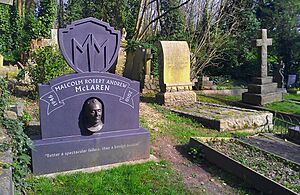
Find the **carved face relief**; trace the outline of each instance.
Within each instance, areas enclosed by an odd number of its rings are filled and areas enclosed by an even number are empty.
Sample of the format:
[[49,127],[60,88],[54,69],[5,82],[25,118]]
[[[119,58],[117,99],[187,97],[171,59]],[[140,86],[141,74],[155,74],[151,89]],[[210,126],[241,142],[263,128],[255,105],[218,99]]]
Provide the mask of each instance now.
[[92,98],[87,101],[84,106],[84,116],[85,120],[84,124],[87,129],[88,130],[92,132],[96,132],[101,130],[103,126],[102,118],[103,114],[103,106],[101,102],[97,99],[96,98]]

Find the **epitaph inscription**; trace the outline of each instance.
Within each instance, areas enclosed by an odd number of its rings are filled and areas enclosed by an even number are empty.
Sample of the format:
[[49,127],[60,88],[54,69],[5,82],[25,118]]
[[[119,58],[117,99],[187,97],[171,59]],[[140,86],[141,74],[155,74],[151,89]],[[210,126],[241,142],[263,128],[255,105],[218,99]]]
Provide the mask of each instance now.
[[267,61],[267,46],[273,45],[272,44],[272,39],[267,38],[267,29],[262,29],[260,33],[261,39],[257,39],[256,41],[256,45],[258,48],[259,52],[259,60],[260,66],[258,76],[261,77],[266,77],[268,76]]
[[32,165],[34,174],[43,174],[78,169],[127,161],[150,158],[150,133],[139,126],[139,82],[106,72],[116,61],[120,45],[120,33],[106,23],[94,18],[86,18],[72,23],[63,29],[59,29],[59,44],[61,51],[67,62],[77,73],[66,75],[50,80],[48,84],[39,84],[40,108],[41,139],[34,140],[34,150],[32,150]]

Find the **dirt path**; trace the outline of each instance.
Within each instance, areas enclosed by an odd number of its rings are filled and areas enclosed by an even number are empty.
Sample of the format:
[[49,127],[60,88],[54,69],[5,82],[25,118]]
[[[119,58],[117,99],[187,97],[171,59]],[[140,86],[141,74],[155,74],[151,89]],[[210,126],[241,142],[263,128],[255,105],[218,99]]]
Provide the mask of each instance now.
[[[204,194],[215,195],[234,194],[238,194],[238,190],[219,179],[216,175],[212,175],[208,170],[210,165],[207,163],[194,163],[184,156],[186,152],[182,146],[177,146],[176,141],[169,137],[163,135],[156,138],[152,144],[153,154],[158,158],[166,161],[172,164],[173,169],[177,171],[183,178],[185,184],[187,188],[191,190],[193,194]],[[151,129],[155,131],[160,131],[157,127],[159,123],[165,123],[164,118],[161,113],[150,107],[145,103],[140,103],[140,115],[144,118]]]

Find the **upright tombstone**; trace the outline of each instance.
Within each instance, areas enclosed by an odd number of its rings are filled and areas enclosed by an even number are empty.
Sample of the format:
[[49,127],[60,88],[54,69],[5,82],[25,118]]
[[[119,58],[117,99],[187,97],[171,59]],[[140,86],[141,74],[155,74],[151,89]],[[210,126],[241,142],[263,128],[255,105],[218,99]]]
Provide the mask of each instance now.
[[296,84],[297,75],[293,74],[292,75],[288,75],[287,88],[293,88],[297,85]]
[[163,104],[167,106],[176,106],[192,104],[196,101],[196,94],[192,90],[192,83],[190,80],[190,55],[189,48],[187,42],[183,41],[159,41],[159,52],[158,56],[159,62],[159,78],[160,92],[156,96],[158,103]]
[[282,101],[282,93],[277,87],[277,83],[272,82],[274,77],[268,76],[267,63],[267,46],[273,45],[272,44],[272,39],[267,38],[267,29],[262,29],[259,34],[259,37],[263,37],[261,39],[257,39],[256,41],[256,45],[258,48],[258,52],[259,56],[258,61],[259,64],[255,77],[252,78],[252,83],[248,85],[248,92],[242,94],[242,101],[245,103],[255,105],[265,105],[265,104],[277,101]]
[[277,66],[276,71],[274,77],[274,81],[278,84],[278,88],[284,89],[285,84],[284,81],[284,71],[285,65],[282,60]]
[[0,53],[0,68],[3,67],[4,59],[4,58]]
[[150,135],[145,129],[139,127],[139,83],[117,75],[107,72],[116,60],[120,45],[120,33],[106,23],[94,18],[87,18],[74,22],[63,29],[59,29],[59,44],[61,51],[67,62],[77,73],[66,75],[53,79],[47,84],[39,84],[40,108],[41,138],[33,141],[34,145],[32,152],[32,163],[33,173],[37,175],[72,170],[127,161],[149,158],[150,145],[149,141]]

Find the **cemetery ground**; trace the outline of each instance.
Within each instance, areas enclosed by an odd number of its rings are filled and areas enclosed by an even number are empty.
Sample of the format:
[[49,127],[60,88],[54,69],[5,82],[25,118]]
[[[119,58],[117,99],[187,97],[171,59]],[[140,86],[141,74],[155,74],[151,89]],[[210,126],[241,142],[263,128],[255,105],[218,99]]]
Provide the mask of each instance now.
[[[283,95],[284,101],[282,102],[276,102],[265,105],[265,108],[274,111],[288,113],[293,114],[300,115],[300,97],[299,95],[287,93]],[[215,95],[198,95],[198,101],[210,103],[227,105],[231,105],[241,100],[241,96],[233,96]]]
[[[136,194],[237,194],[262,194],[243,181],[210,163],[201,157],[197,156],[187,145],[189,141],[190,137],[245,137],[254,133],[248,132],[221,132],[203,127],[200,123],[188,118],[182,117],[154,103],[154,94],[149,94],[141,97],[140,110],[140,120],[141,126],[149,130],[151,134],[151,154],[157,157],[159,161],[133,165],[125,165],[120,167],[93,173],[79,173],[68,175],[62,175],[55,178],[46,178],[42,177],[38,178],[30,176],[27,181],[31,188],[25,193],[30,194]],[[22,120],[27,121],[38,119],[38,107],[37,102],[28,98],[11,96],[12,102],[23,102],[25,105],[25,114]],[[240,97],[234,96],[204,96],[198,95],[198,99],[204,102],[224,104],[240,100]],[[280,104],[295,104],[289,100],[296,100],[300,99],[298,96],[289,94],[285,96],[285,101],[274,107],[271,109],[282,108]],[[29,135],[39,133],[36,131],[28,131]],[[237,158],[243,158],[242,154],[237,156]],[[292,111],[299,110],[299,106]],[[288,110],[280,110],[282,111],[289,112]],[[272,160],[266,163],[273,163]]]

